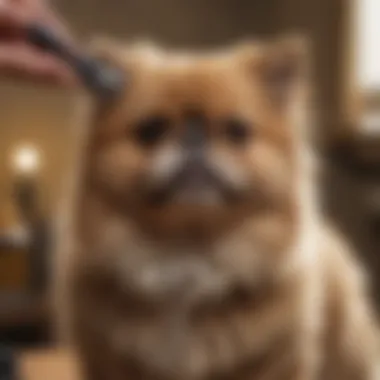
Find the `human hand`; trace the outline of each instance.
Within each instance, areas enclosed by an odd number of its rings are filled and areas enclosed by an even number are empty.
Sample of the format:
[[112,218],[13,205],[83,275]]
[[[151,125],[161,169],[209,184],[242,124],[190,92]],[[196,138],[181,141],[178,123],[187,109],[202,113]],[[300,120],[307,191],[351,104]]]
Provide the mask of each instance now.
[[64,85],[71,85],[75,83],[74,76],[69,67],[58,58],[37,48],[28,42],[26,30],[28,26],[37,22],[47,26],[58,33],[65,40],[70,40],[70,35],[64,24],[54,12],[45,0],[0,0],[0,76],[23,78],[31,80],[36,80],[48,83]]

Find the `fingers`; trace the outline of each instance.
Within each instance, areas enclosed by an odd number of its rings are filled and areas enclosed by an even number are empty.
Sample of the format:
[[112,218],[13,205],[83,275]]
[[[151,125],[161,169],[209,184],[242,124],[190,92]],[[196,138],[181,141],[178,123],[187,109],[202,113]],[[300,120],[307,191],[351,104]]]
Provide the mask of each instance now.
[[0,75],[6,75],[34,79],[51,83],[59,83],[65,85],[74,85],[76,82],[73,74],[67,66],[57,58],[47,54],[33,46],[29,45],[26,36],[27,26],[33,23],[41,23],[49,27],[63,39],[70,41],[70,35],[64,24],[47,5],[45,1],[37,0],[0,0]]
[[54,57],[43,53],[23,43],[6,43],[0,44],[0,73],[7,76],[18,77],[31,78],[48,83],[61,84],[65,86],[75,86],[76,82],[75,78],[68,67],[63,63]]
[[55,14],[54,10],[47,6],[42,1],[30,0],[0,0],[0,40],[5,31],[9,34],[12,33],[23,34],[27,26],[33,23],[41,23],[51,28],[63,38],[68,39],[69,33],[67,28],[62,20]]
[[[26,12],[24,8],[19,5],[10,3],[9,1],[0,0],[0,27],[2,31],[9,30],[13,31],[20,30],[26,25],[31,16]],[[32,16],[34,16],[34,12]]]

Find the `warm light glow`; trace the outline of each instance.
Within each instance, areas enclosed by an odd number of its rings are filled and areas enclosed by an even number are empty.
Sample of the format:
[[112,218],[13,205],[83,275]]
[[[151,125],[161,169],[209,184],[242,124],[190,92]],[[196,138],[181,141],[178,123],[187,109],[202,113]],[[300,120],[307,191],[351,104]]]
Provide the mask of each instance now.
[[24,145],[26,146],[21,146],[14,150],[12,157],[12,164],[16,172],[22,174],[29,174],[27,175],[33,174],[37,172],[40,166],[40,154],[39,150],[35,147],[30,145]]

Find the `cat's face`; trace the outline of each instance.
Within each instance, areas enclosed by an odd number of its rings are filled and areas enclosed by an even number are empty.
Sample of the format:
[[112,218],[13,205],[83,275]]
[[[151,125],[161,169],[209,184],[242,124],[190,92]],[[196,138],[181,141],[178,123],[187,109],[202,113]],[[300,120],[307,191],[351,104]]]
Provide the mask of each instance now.
[[262,218],[270,214],[277,214],[287,222],[293,218],[296,170],[296,134],[292,111],[302,80],[300,73],[300,52],[293,43],[243,47],[213,54],[183,55],[152,49],[132,49],[110,48],[112,58],[116,64],[124,68],[129,81],[125,94],[112,105],[98,114],[92,131],[90,157],[88,169],[92,185],[119,211],[126,214],[147,230],[160,235],[178,236],[182,235],[207,236],[248,218]]

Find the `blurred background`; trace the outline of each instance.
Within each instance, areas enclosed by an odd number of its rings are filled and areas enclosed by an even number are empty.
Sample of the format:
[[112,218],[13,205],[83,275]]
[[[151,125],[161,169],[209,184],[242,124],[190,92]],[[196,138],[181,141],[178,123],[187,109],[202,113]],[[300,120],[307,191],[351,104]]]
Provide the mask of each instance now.
[[[325,163],[321,180],[324,208],[327,214],[354,246],[373,277],[373,295],[380,309],[380,4],[379,0],[151,0],[62,0],[54,3],[83,44],[94,36],[103,35],[126,39],[150,38],[173,47],[206,47],[221,46],[252,37],[265,37],[286,32],[301,32],[309,36],[312,41],[316,118],[309,128],[314,128],[316,142]],[[50,311],[48,306],[50,245],[52,223],[67,170],[74,136],[73,111],[76,99],[73,95],[58,90],[19,83],[11,83],[5,78],[0,81],[0,342],[24,348],[36,347],[50,343]]]

